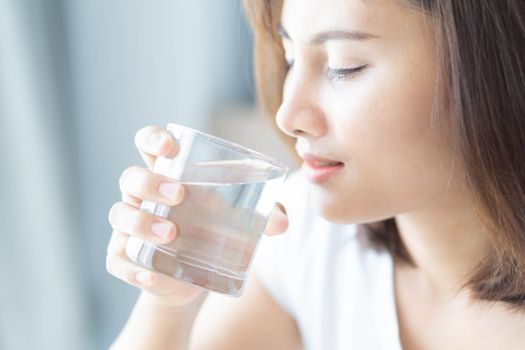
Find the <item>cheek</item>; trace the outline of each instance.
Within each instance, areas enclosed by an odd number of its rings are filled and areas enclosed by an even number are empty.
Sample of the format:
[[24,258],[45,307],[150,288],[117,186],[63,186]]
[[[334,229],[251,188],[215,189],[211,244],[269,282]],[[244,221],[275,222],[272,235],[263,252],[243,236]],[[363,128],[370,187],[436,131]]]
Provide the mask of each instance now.
[[364,118],[357,122],[364,140],[360,145],[356,145],[365,157],[360,159],[364,169],[371,178],[384,186],[383,190],[388,193],[415,198],[419,198],[435,194],[433,190],[441,187],[443,180],[443,174],[447,172],[450,155],[449,146],[442,141],[442,134],[438,128],[431,126],[432,105],[434,100],[434,86],[433,71],[425,70],[400,69],[396,74],[392,73],[389,77],[385,76],[377,86],[382,86],[375,91],[377,100],[382,102],[372,107],[364,105],[365,113],[373,116],[368,124]]
[[331,116],[333,134],[342,153],[347,155],[348,167],[335,188],[323,187],[315,189],[320,212],[325,218],[335,222],[367,222],[381,220],[412,209],[426,205],[443,193],[450,180],[451,153],[449,145],[443,142],[438,130],[430,125],[430,118],[434,93],[434,82],[432,72],[421,72],[411,75],[407,72],[390,70],[383,72],[376,72],[376,77],[363,82],[360,86],[356,83],[354,91],[348,94],[343,103],[335,104],[339,107],[326,113]]

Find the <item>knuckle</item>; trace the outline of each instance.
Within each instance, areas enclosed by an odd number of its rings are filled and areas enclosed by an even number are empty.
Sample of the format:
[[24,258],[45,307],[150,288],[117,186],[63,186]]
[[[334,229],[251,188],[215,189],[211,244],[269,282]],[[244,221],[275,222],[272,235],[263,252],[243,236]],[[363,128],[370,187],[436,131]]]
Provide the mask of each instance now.
[[138,165],[134,165],[125,170],[121,177],[120,188],[122,193],[129,193],[140,196],[146,194],[151,190],[152,184],[154,180],[153,174],[146,169]]
[[112,275],[116,276],[115,271],[116,257],[115,255],[111,254],[107,254],[106,257],[106,271]]
[[113,231],[112,235],[107,245],[106,250],[106,254],[118,254],[121,252],[125,249],[125,242],[123,245],[123,241],[121,237],[119,237],[118,231],[114,230]]
[[[111,239],[110,242],[107,244],[106,249],[106,253],[107,255],[111,254],[116,250],[115,245],[115,244]],[[106,267],[107,269],[107,266]]]
[[136,165],[135,165],[127,168],[123,171],[119,179],[119,186],[121,191],[124,192],[125,192],[125,188],[129,177],[136,171]]
[[136,284],[137,281],[135,279],[135,273],[134,269],[130,268],[128,270],[127,268],[122,277],[124,281],[125,281],[129,284]]
[[124,262],[120,260],[118,256],[112,254],[108,254],[106,258],[106,268],[109,273],[114,276],[120,279],[129,284],[134,284],[134,276],[133,269],[129,268],[130,267],[125,266]]
[[144,130],[148,127],[144,127],[140,129],[136,132],[134,139],[134,143],[137,148],[141,148],[140,147],[142,136],[144,134]]
[[145,194],[151,193],[151,190],[155,181],[155,178],[153,174],[148,171],[144,169],[141,170],[143,171],[137,172],[136,184],[137,188],[136,191],[140,194],[144,195]]
[[113,226],[114,226],[116,222],[116,219],[117,213],[121,206],[121,202],[116,202],[118,203],[114,203],[110,209],[108,215],[108,220],[112,227]]
[[154,125],[150,125],[140,129],[135,135],[134,142],[136,147],[141,150],[147,152],[146,147],[147,149],[146,140],[147,138],[152,132],[156,130],[161,129],[160,126]]
[[132,229],[135,233],[143,234],[145,231],[149,221],[147,216],[146,216],[144,212],[138,209],[134,209],[131,214],[130,217],[130,222]]
[[153,126],[149,125],[141,128],[137,131],[134,138],[134,142],[136,146],[140,148],[140,146],[145,135],[146,135],[149,133]]

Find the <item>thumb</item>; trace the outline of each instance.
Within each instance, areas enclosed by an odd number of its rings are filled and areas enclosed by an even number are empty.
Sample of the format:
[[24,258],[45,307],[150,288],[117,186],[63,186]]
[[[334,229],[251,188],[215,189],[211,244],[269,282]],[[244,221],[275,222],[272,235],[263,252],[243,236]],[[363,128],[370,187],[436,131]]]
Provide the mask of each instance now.
[[270,235],[276,235],[284,233],[288,228],[289,223],[285,207],[280,203],[276,203],[276,204],[271,213],[268,222],[264,231],[265,234]]

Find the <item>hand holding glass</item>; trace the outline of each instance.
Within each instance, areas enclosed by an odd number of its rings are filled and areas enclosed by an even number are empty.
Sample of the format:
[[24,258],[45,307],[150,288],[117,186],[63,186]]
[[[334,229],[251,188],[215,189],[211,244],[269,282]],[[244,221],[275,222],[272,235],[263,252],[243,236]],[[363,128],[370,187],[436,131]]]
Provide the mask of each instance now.
[[241,146],[189,128],[174,124],[168,124],[167,130],[179,143],[179,153],[175,158],[157,157],[152,171],[174,178],[184,186],[184,200],[176,206],[170,207],[144,200],[140,209],[165,218],[175,223],[177,227],[177,236],[171,243],[163,245],[156,244],[130,236],[126,248],[126,253],[131,260],[150,269],[158,271],[183,281],[214,291],[234,296],[241,295],[256,247],[273,208],[288,168],[284,165],[264,155]]

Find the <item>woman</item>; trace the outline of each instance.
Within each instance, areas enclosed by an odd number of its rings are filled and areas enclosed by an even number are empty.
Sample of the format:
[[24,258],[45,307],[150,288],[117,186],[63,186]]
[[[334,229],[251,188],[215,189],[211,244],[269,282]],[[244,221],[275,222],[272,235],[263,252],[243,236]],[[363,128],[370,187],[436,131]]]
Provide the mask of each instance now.
[[[113,206],[109,217],[114,230],[108,249],[108,271],[144,291],[113,349],[296,349],[525,349],[525,187],[525,62],[525,3],[520,0],[488,0],[466,1],[442,0],[287,0],[245,1],[246,11],[255,33],[256,75],[260,102],[304,160],[302,172],[288,177],[283,199],[290,222],[275,209],[265,233],[282,236],[264,238],[254,263],[255,268],[245,294],[238,299],[223,299],[130,264],[123,252],[127,235],[138,235],[158,242],[148,228],[155,219],[136,209],[142,199],[162,200],[157,191],[163,178],[139,167],[132,167],[120,178],[124,201]],[[159,127],[148,127],[137,133],[137,147],[150,167],[155,156],[176,151],[176,146]],[[183,192],[177,184],[164,185],[173,206],[182,200]],[[176,229],[168,225],[164,239],[173,239]]]

